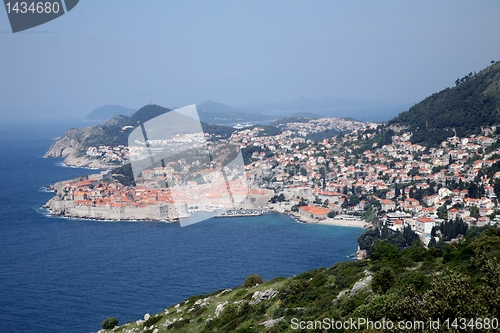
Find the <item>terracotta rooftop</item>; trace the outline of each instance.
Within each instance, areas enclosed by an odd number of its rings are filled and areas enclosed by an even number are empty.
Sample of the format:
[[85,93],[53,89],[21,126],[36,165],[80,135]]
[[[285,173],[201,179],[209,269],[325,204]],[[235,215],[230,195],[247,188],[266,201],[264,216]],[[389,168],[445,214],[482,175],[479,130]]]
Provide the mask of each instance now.
[[300,209],[308,213],[315,215],[319,215],[324,214],[330,212],[330,209],[322,207],[314,206],[301,206]]

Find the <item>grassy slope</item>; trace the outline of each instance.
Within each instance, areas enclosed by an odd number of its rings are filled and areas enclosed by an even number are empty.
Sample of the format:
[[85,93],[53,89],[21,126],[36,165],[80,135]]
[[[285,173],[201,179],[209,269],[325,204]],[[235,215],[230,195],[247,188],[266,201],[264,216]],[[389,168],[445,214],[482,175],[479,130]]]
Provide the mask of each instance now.
[[[401,251],[384,242],[378,243],[372,251],[372,259],[339,263],[330,268],[322,268],[306,272],[292,278],[278,278],[250,288],[240,286],[228,291],[218,291],[208,295],[195,296],[154,316],[148,322],[131,323],[115,328],[114,332],[152,332],[156,329],[161,332],[292,332],[291,319],[296,318],[303,320],[321,320],[326,317],[344,321],[350,318],[368,318],[372,320],[418,320],[455,318],[500,317],[500,229],[494,228],[483,231],[474,227],[465,240],[439,249],[428,250],[422,247],[411,247]],[[275,297],[256,304],[250,304],[255,291],[264,291],[272,288],[278,291]],[[352,292],[353,285],[371,275],[374,279],[356,292]],[[271,327],[261,325],[264,321],[281,317],[285,319]],[[218,317],[214,316],[217,304],[228,302]],[[305,330],[312,332],[323,332],[320,330]]]

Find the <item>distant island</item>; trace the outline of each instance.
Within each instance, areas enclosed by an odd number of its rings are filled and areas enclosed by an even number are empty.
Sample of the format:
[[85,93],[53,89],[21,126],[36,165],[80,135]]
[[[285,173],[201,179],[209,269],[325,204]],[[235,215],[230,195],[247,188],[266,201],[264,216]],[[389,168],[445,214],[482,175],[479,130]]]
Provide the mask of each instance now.
[[126,116],[130,116],[138,110],[128,108],[118,105],[106,105],[95,109],[87,115],[83,120],[87,122],[98,123],[104,123],[115,116],[121,115]]

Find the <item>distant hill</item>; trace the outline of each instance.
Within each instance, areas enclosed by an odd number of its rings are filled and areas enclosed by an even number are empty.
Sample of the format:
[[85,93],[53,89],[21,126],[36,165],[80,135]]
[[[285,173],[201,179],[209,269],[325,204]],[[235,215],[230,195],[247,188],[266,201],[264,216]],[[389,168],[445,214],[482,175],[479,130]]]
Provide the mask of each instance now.
[[500,62],[497,62],[476,74],[471,72],[464,77],[456,80],[454,88],[447,88],[426,98],[390,121],[388,125],[401,125],[407,127],[413,134],[411,142],[429,145],[437,145],[443,140],[454,135],[456,130],[456,135],[461,137],[480,133],[481,126],[491,126],[500,123]]
[[295,123],[293,122],[301,123],[305,123],[312,119],[316,119],[321,117],[317,116],[307,116],[305,112],[301,114],[305,114],[303,116],[297,115],[299,114],[288,115],[269,124],[270,126],[274,126],[281,127],[289,123]]
[[200,104],[196,105],[198,112],[213,112],[224,113],[228,113],[237,112],[234,108],[230,106],[225,104],[207,100]]
[[[137,126],[171,110],[157,105],[146,105],[129,117],[122,117],[122,119],[118,126],[104,126],[104,135],[98,137],[92,138],[95,142],[89,141],[90,145],[97,145],[102,144],[115,146],[120,144],[127,145],[128,143],[128,137],[130,133]],[[228,137],[234,130],[233,128],[225,126],[204,123],[202,120],[201,124],[204,131],[208,133],[222,137]],[[130,128],[124,128],[128,126]]]
[[[103,126],[99,125],[83,128],[77,128],[69,130],[51,146],[45,155],[47,157],[82,157],[86,148],[90,146],[95,146],[104,145],[109,146],[128,145],[128,137],[135,127],[145,122],[172,110],[156,105],[148,105],[143,107],[129,117],[125,116],[116,116],[111,119]],[[218,138],[228,138],[235,129],[225,126],[208,124],[202,122],[201,124],[204,131],[213,135]]]
[[350,117],[345,117],[341,118],[341,119],[349,121],[358,121],[360,120]]
[[196,106],[201,121],[211,124],[228,124],[252,122],[268,121],[273,119],[273,117],[254,112],[239,111],[225,104],[210,101],[206,101]]
[[134,109],[128,108],[118,105],[106,105],[95,109],[86,116],[84,120],[88,122],[104,122],[110,119],[115,116],[119,115],[130,116],[137,111]]

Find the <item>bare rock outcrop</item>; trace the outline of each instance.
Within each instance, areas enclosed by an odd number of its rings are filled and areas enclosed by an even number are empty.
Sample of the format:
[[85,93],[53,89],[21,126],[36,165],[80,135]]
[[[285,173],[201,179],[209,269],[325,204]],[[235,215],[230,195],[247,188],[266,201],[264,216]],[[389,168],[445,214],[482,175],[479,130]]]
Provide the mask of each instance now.
[[56,140],[45,154],[45,157],[65,158],[64,163],[69,166],[93,168],[98,169],[108,169],[116,167],[117,165],[108,164],[104,161],[99,159],[91,159],[86,156],[84,151],[84,147],[88,139],[92,137],[95,138],[105,134],[103,128],[100,126],[90,126],[92,127],[80,128],[74,128],[69,130],[61,137]]
[[58,158],[60,157],[77,156],[77,154],[82,147],[85,142],[85,140],[91,136],[98,135],[102,135],[104,132],[101,126],[93,126],[79,129],[81,128],[74,128],[67,131],[62,137],[58,138],[45,154],[45,157],[54,157]]

